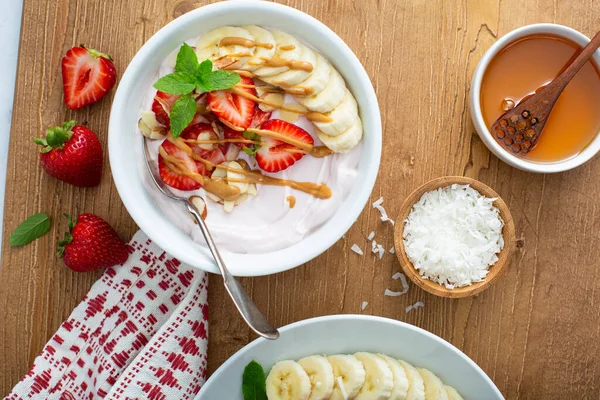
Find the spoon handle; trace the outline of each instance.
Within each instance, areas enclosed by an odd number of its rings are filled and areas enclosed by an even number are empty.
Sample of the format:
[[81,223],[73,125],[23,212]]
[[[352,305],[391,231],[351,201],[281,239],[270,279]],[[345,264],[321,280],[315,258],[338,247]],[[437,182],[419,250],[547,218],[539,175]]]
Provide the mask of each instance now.
[[552,83],[552,85],[556,85],[556,87],[564,88],[572,79],[577,73],[593,55],[596,50],[600,47],[600,31],[594,37],[583,49],[579,54]]
[[194,204],[186,199],[185,203],[189,212],[191,213],[199,226],[218,267],[223,277],[225,287],[236,307],[249,327],[259,335],[267,339],[278,339],[279,333],[266,319],[254,303],[248,296],[243,287],[229,271],[221,257],[219,252],[204,220]]

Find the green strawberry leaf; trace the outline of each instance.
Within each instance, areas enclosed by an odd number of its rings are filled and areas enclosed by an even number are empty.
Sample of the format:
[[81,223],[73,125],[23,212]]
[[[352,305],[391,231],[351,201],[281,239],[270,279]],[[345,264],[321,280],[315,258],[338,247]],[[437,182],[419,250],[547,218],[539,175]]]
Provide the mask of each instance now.
[[198,59],[193,48],[186,43],[183,43],[177,55],[176,63],[175,67],[175,71],[188,74],[195,77],[199,67]]
[[264,369],[260,364],[253,360],[244,369],[242,380],[242,389],[244,400],[267,400],[266,387],[266,378]]
[[28,218],[15,229],[9,239],[10,246],[21,246],[31,242],[47,233],[49,231],[51,224],[49,217],[46,213],[40,213],[32,215]]
[[195,100],[191,95],[187,94],[180,97],[173,105],[170,116],[170,123],[172,135],[176,138],[180,136],[181,132],[188,126],[195,116],[197,107]]
[[188,94],[195,90],[196,86],[196,80],[194,75],[183,72],[177,72],[161,77],[154,85],[155,88],[163,92],[171,94]]

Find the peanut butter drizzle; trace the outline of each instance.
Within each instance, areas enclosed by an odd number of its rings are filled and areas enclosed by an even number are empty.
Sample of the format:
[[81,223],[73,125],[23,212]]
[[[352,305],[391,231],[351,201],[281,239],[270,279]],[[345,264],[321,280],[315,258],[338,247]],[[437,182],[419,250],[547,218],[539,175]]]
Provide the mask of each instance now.
[[314,157],[317,158],[323,158],[333,154],[333,150],[332,150],[325,146],[318,146],[313,148],[310,154]]
[[[236,85],[229,90],[229,91],[240,96],[268,106],[283,110],[300,114],[304,114],[308,120],[316,122],[330,122],[333,120],[324,114],[316,112],[302,111],[281,105],[267,101],[251,94],[237,87],[239,85]],[[240,129],[229,125],[225,122],[226,125],[235,130],[240,130]]]
[[260,47],[268,49],[272,49],[274,44],[266,43],[257,43],[252,40],[240,37],[223,37],[219,43],[219,47],[229,46],[232,45],[236,45],[249,48],[255,47]]
[[[230,182],[236,182],[255,183],[274,186],[287,186],[311,195],[319,199],[326,199],[332,196],[331,189],[325,184],[320,184],[309,182],[300,182],[289,180],[274,178],[264,175],[260,171],[232,168],[222,165],[218,165],[202,158],[191,149],[183,139],[179,138],[174,138],[169,134],[167,139],[195,160],[201,162],[207,166],[209,170],[216,168],[222,169],[239,174],[245,175],[246,179],[240,179],[226,178]],[[162,147],[159,147],[159,153],[169,168],[175,172],[188,176],[203,185],[205,190],[227,200],[235,200],[240,194],[239,189],[229,185],[221,179],[217,180],[207,179],[201,175],[192,171],[179,159],[166,153]],[[178,169],[171,169],[174,165]],[[207,188],[207,182],[215,182],[209,183]],[[237,195],[233,193],[236,191]]]
[[262,137],[270,137],[297,147],[309,153],[311,152],[314,146],[313,145],[284,135],[278,132],[270,130],[266,130],[253,128],[248,128],[247,131],[258,134]]
[[289,206],[291,209],[294,208],[294,207],[296,203],[296,198],[293,196],[289,196],[285,199],[288,201]]
[[284,51],[288,51],[293,50],[297,47],[295,45],[291,44],[289,45],[281,46],[278,48]]
[[246,77],[253,78],[254,76],[254,74],[250,71],[241,70],[235,69],[237,70],[232,70],[232,71],[237,73],[238,75]]
[[266,61],[265,65],[271,67],[287,67],[291,69],[298,70],[302,70],[309,73],[313,71],[313,65],[309,62],[278,57],[274,57],[267,61]]

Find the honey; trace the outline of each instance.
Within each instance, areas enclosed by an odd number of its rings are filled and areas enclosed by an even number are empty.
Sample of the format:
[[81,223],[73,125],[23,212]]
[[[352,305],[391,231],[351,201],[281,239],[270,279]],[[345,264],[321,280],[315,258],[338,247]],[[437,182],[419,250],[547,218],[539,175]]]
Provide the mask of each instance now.
[[[544,34],[524,37],[508,45],[494,57],[487,68],[482,81],[481,96],[481,109],[488,130],[498,118],[525,98],[533,94],[541,87],[551,82],[580,51],[582,47],[562,37]],[[558,162],[574,157],[586,147],[596,136],[600,130],[600,72],[595,64],[589,61],[566,87],[556,103],[539,140],[536,146],[522,157],[535,162]]]

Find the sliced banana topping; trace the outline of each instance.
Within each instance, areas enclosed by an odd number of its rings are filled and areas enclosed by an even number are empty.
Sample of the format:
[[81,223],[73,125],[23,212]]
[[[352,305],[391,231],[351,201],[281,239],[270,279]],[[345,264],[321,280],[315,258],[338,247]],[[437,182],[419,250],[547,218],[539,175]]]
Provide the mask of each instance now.
[[266,65],[254,71],[254,74],[259,77],[266,77],[271,76],[285,72],[291,69],[287,66],[269,66],[269,62],[273,60],[300,60],[302,52],[302,45],[298,39],[291,35],[278,30],[271,30],[276,42],[276,50],[274,55],[271,59],[266,61]]
[[327,135],[317,129],[315,129],[317,136],[323,143],[327,147],[337,153],[344,153],[349,151],[359,143],[363,134],[363,129],[361,121],[359,117],[347,131],[337,136],[333,136]]
[[445,388],[449,400],[463,400],[462,396],[452,387],[446,385]]
[[325,357],[318,355],[313,355],[299,360],[298,363],[302,367],[309,377],[311,384],[311,393],[308,399],[311,400],[325,400],[329,399],[333,392],[335,378],[334,377],[333,368],[329,362]]
[[261,79],[267,83],[284,88],[291,87],[307,79],[311,75],[314,70],[317,58],[315,52],[306,45],[301,45],[302,52],[299,60],[300,60],[311,65],[312,69],[308,71],[301,69],[289,69],[288,71],[278,74],[270,76],[266,76]]
[[426,400],[425,395],[424,383],[422,378],[417,369],[410,364],[402,360],[398,360],[405,370],[409,383],[409,389],[407,395],[406,400]]
[[295,96],[295,99],[301,104],[311,111],[322,113],[326,113],[331,111],[339,105],[343,100],[346,89],[345,83],[343,78],[335,68],[331,68],[329,81],[323,90],[316,94],[304,97],[300,96]]
[[391,395],[393,387],[393,375],[386,361],[374,354],[365,352],[361,352],[353,354],[363,364],[365,371],[365,381],[361,389],[355,398],[357,400],[387,400]]
[[449,400],[446,390],[442,382],[435,374],[428,370],[423,368],[419,368],[418,371],[423,379],[425,392],[425,398],[428,400],[430,399],[435,400]]
[[246,25],[241,27],[249,32],[253,37],[256,44],[253,56],[248,59],[245,65],[241,66],[240,69],[249,71],[253,71],[264,65],[266,61],[271,59],[274,55],[276,50],[276,42],[272,33],[265,29],[255,25]]
[[400,363],[395,359],[383,354],[379,354],[377,355],[386,361],[392,373],[393,377],[393,388],[389,400],[405,400],[407,395],[409,386],[409,382],[404,369]]
[[236,69],[243,67],[250,57],[254,56],[255,47],[249,47],[238,45],[234,45],[220,46],[221,40],[225,38],[242,38],[254,41],[254,37],[246,30],[240,27],[224,26],[215,29],[204,34],[199,38],[196,44],[196,52],[199,62],[209,59],[218,64],[219,68]]
[[313,121],[314,125],[323,133],[332,136],[338,136],[346,131],[359,119],[358,112],[358,107],[356,101],[350,91],[346,89],[342,102],[333,110],[331,112],[324,114],[324,115],[331,120],[327,122],[321,122]]
[[330,398],[332,400],[347,400],[356,397],[365,382],[366,373],[362,364],[354,355],[332,355],[327,358],[333,369],[335,380],[333,393]]
[[316,56],[316,63],[311,74],[306,80],[301,82],[289,89],[291,90],[295,89],[305,93],[303,95],[297,95],[301,97],[319,94],[326,86],[329,81],[331,66],[327,60],[322,56],[315,52]]
[[296,361],[286,360],[277,363],[273,366],[266,380],[266,388],[268,399],[273,400],[308,400],[311,393],[311,383],[309,377],[302,367]]

